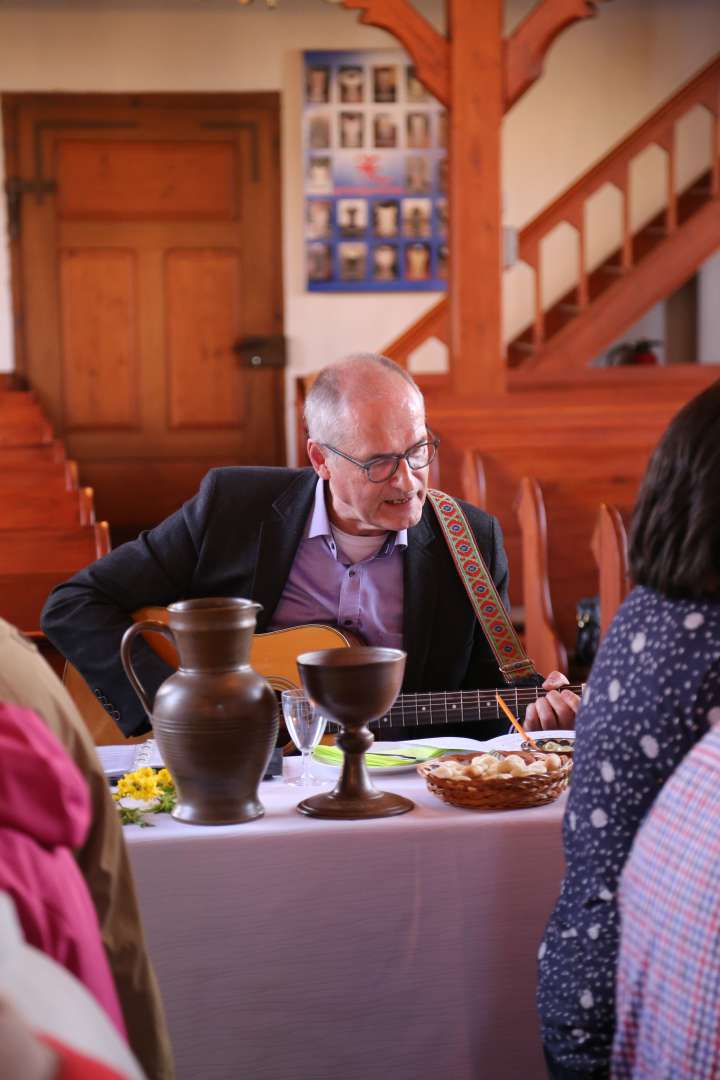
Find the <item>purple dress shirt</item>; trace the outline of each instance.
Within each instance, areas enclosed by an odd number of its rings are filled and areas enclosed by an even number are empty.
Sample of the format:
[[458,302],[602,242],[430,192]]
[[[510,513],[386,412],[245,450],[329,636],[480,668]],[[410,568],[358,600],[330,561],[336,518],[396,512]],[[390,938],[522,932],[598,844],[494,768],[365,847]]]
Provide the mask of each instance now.
[[318,478],[313,509],[269,629],[277,630],[308,623],[326,623],[356,634],[368,645],[403,648],[403,559],[407,544],[407,529],[389,533],[378,552],[371,557],[353,564],[335,544],[325,503],[324,482]]

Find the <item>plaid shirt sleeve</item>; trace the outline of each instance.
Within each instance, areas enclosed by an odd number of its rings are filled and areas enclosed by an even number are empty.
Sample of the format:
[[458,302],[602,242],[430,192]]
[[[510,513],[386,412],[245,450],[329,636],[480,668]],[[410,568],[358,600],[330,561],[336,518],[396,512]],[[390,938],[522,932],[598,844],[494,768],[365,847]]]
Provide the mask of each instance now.
[[619,897],[621,920],[621,941],[616,1000],[616,1026],[612,1064],[613,1080],[661,1080],[684,1077],[705,1080],[720,1076],[720,814],[720,730],[713,728],[692,750],[659,795],[636,840],[622,876]]

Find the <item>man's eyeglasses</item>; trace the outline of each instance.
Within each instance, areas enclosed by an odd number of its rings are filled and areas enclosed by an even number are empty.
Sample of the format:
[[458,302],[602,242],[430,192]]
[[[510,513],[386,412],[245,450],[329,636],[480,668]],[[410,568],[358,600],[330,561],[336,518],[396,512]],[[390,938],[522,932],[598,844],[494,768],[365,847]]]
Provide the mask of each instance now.
[[383,483],[390,479],[397,471],[401,461],[405,460],[410,470],[417,471],[428,467],[435,457],[441,441],[428,428],[429,440],[415,445],[402,454],[383,454],[364,462],[356,459],[344,452],[328,444],[322,444],[324,448],[352,463],[365,471],[368,480],[373,483]]

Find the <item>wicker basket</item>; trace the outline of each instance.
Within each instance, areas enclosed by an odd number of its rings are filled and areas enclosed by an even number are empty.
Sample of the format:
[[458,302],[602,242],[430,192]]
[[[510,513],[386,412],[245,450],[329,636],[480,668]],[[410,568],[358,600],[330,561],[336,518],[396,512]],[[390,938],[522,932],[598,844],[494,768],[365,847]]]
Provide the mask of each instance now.
[[[464,781],[434,776],[434,769],[438,764],[452,760],[468,763],[482,752],[477,751],[470,753],[448,754],[417,765],[417,771],[426,780],[429,790],[447,803],[464,808],[493,810],[520,809],[544,804],[553,801],[567,787],[573,763],[569,755],[560,768],[549,774],[534,774],[527,777],[489,778],[471,777]],[[546,756],[533,751],[501,751],[503,757],[514,753],[529,762]]]

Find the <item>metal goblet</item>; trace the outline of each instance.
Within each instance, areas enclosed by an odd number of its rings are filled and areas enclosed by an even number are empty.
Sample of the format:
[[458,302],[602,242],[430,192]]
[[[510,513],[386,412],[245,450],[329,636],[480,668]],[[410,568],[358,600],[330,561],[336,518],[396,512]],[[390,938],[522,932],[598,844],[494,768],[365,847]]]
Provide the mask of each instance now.
[[336,742],[344,753],[342,773],[334,790],[304,799],[296,808],[302,813],[315,817],[341,819],[375,818],[403,814],[415,806],[411,800],[395,794],[378,791],[371,782],[365,762],[365,753],[373,743],[374,737],[367,725],[384,715],[394,702],[402,684],[406,655],[402,650],[376,647],[351,647],[304,653],[297,657],[297,666],[307,695],[311,702],[341,726]]

